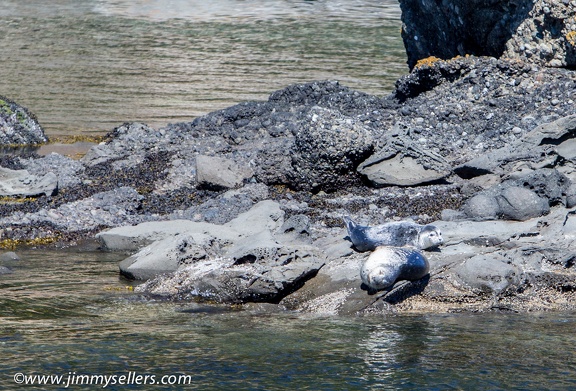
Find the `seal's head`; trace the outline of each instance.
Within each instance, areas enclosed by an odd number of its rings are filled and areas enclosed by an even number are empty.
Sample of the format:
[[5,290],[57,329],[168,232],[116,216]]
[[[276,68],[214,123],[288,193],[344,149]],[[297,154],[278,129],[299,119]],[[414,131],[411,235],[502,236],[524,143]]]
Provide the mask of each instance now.
[[437,247],[443,243],[442,233],[434,226],[428,225],[423,228],[419,234],[418,240],[418,244],[420,249],[425,249]]
[[376,267],[367,274],[365,283],[368,287],[372,289],[379,290],[384,289],[394,284],[397,274],[389,267]]

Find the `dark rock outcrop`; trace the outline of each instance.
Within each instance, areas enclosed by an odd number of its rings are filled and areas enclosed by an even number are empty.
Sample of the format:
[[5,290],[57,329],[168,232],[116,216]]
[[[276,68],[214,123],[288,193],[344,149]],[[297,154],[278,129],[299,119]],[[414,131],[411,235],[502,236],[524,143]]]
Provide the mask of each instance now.
[[532,62],[541,65],[560,67],[576,67],[576,24],[574,20],[576,8],[571,1],[553,1],[531,0],[508,1],[460,0],[437,1],[419,0],[400,0],[402,12],[402,35],[408,56],[408,64],[411,69],[415,66],[418,60],[433,56],[445,59],[467,55],[502,57]]
[[[206,299],[225,302],[268,301],[296,310],[330,314],[346,314],[419,310],[445,311],[462,310],[569,308],[575,292],[567,282],[575,276],[572,248],[576,238],[575,199],[576,161],[571,147],[576,141],[573,104],[576,96],[573,74],[567,69],[543,69],[533,65],[490,58],[467,57],[424,65],[398,81],[396,92],[384,98],[371,97],[329,81],[290,86],[272,94],[267,102],[249,102],[209,114],[188,123],[172,124],[158,130],[138,123],[123,124],[73,166],[56,157],[3,160],[10,168],[40,175],[52,172],[65,186],[62,192],[23,203],[0,203],[0,228],[5,239],[26,241],[39,237],[55,237],[65,242],[97,233],[107,248],[133,252],[121,265],[123,275],[150,280],[139,288],[141,294],[172,300]],[[371,226],[406,218],[420,224],[433,223],[442,230],[447,245],[426,254],[432,270],[429,276],[415,282],[401,282],[372,296],[360,288],[359,268],[369,254],[356,253],[347,240],[342,220],[346,214]],[[197,156],[211,156],[231,167],[250,167],[254,175],[240,175],[227,185],[214,179],[199,181]],[[403,182],[387,180],[393,168]]]

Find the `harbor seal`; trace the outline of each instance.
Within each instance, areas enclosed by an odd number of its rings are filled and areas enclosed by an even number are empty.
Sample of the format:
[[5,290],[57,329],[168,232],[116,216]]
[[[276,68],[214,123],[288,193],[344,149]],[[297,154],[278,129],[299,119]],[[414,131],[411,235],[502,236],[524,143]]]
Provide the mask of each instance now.
[[429,264],[426,258],[419,251],[409,248],[404,248],[381,246],[374,251],[363,264],[360,271],[360,276],[362,281],[370,290],[374,291],[384,289],[389,287],[399,280],[417,280],[428,274],[429,270]]
[[359,251],[370,251],[379,246],[393,246],[397,247],[410,246],[420,249],[427,249],[436,247],[443,243],[443,239],[440,231],[434,225],[421,225],[406,221],[396,222],[392,222],[372,227],[359,225],[346,216],[343,218],[348,231],[348,235],[355,247]]

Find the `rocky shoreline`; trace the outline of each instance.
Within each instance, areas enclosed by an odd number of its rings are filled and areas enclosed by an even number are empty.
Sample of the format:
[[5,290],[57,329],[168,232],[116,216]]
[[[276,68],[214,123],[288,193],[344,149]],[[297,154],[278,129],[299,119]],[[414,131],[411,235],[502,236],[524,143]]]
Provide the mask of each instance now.
[[[156,129],[140,123],[122,124],[78,161],[58,154],[5,156],[0,161],[0,242],[4,248],[20,245],[72,246],[95,238],[103,249],[128,253],[119,268],[124,276],[145,281],[135,290],[145,297],[164,300],[193,300],[230,304],[271,303],[280,308],[325,315],[342,315],[416,311],[420,312],[576,310],[576,253],[572,249],[576,235],[576,74],[571,69],[547,66],[529,59],[463,56],[447,60],[429,59],[416,65],[411,73],[398,80],[394,93],[381,98],[350,89],[330,80],[289,86],[272,94],[267,102],[246,102],[187,122]],[[371,294],[361,288],[359,268],[369,254],[356,251],[347,238],[343,215],[369,226],[402,219],[439,227],[446,241],[438,250],[424,252],[431,266],[429,275],[415,282],[399,281],[390,289]]]

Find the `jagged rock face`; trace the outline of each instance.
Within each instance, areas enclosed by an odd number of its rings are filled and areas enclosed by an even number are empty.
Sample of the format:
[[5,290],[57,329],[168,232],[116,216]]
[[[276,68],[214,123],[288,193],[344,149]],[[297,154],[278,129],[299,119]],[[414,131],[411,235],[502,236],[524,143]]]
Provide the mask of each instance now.
[[545,1],[523,0],[512,1],[460,0],[400,0],[403,26],[402,34],[408,57],[408,64],[412,69],[419,59],[434,56],[445,59],[468,54],[482,56],[518,58],[542,65],[561,67],[572,67],[576,65],[576,3],[567,0],[557,1]]

